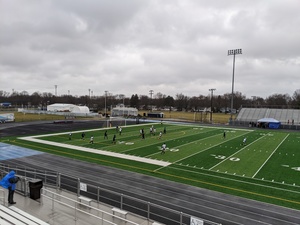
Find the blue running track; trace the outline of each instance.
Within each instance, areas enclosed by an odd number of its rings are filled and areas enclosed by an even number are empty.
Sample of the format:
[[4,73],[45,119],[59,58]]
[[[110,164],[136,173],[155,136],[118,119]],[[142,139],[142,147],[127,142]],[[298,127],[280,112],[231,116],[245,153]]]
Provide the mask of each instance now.
[[11,159],[20,158],[34,155],[43,154],[43,152],[41,152],[25,148],[17,146],[7,144],[3,143],[0,142],[0,161]]

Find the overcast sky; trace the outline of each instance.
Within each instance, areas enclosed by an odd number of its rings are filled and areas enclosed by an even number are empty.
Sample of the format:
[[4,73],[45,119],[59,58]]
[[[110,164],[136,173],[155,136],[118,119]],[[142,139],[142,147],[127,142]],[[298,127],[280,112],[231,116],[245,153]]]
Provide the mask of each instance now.
[[294,0],[124,0],[0,0],[0,89],[10,93],[14,90],[18,92],[27,91],[30,95],[34,92],[50,92],[55,94],[55,85],[57,85],[57,94],[88,95],[103,96],[106,90],[113,94],[123,94],[129,98],[132,94],[149,95],[150,90],[175,97],[179,93],[189,96],[210,95],[209,89],[217,89],[213,94],[220,95],[231,93],[232,85],[233,57],[227,55],[229,49],[242,49],[242,54],[236,56],[234,91],[238,91],[250,98],[254,96],[267,97],[276,93],[293,95],[294,91],[300,88],[300,0]]

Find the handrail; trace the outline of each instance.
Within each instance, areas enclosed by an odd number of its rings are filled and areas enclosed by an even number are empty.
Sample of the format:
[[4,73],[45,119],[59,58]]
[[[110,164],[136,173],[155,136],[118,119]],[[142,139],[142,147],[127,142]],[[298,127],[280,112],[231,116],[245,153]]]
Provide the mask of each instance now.
[[[114,217],[119,219],[125,222],[126,223],[134,225],[139,225],[139,224],[134,222],[105,211],[91,206],[83,203],[79,201],[69,198],[63,195],[58,194],[54,192],[44,188],[42,188],[41,191],[42,191],[41,196],[49,199],[52,200],[52,205],[55,202],[75,210],[76,211],[74,212],[79,211],[95,218],[106,222],[107,223],[111,224],[116,225],[116,224],[103,218],[104,217],[103,215]],[[88,212],[78,209],[77,205],[84,205],[84,206],[94,210],[99,213],[102,213],[102,217],[97,216]],[[74,203],[75,205],[75,207],[69,204],[62,202],[62,200],[60,199],[65,199]],[[53,196],[51,197],[46,195],[49,193]],[[41,204],[43,204],[43,197],[41,200]],[[76,216],[76,212],[75,215],[75,220],[77,219]],[[51,206],[54,207],[54,205]],[[56,200],[59,199],[61,200]]]
[[5,205],[5,190],[1,188],[0,189],[1,194],[2,192],[2,197],[0,194],[0,199],[3,199],[3,205]]
[[[178,215],[180,221],[175,221],[182,225],[182,217],[189,217],[194,216],[187,213],[181,212],[150,202],[131,196],[125,195],[120,192],[116,192],[112,190],[98,187],[100,186],[92,184],[85,180],[68,174],[57,173],[56,177],[53,172],[44,171],[44,173],[40,173],[37,170],[29,172],[26,168],[14,167],[6,165],[0,163],[0,176],[12,169],[15,170],[18,175],[23,172],[24,173],[23,179],[18,183],[16,191],[22,193],[26,197],[29,193],[29,187],[28,183],[32,175],[29,178],[28,173],[36,173],[32,177],[37,177],[36,175],[38,172],[42,176],[38,178],[43,180],[44,187],[56,188],[58,190],[63,190],[70,191],[78,196],[83,195],[83,196],[87,195],[91,196],[92,195],[95,202],[100,203],[100,197],[101,197],[115,204],[107,204],[113,205],[117,205],[121,209],[128,206],[129,212],[134,210],[136,214],[143,216],[147,215],[148,221],[153,215],[155,218],[160,217],[172,221],[172,219],[156,213],[156,211],[151,210],[153,206],[162,209],[172,212]],[[123,201],[125,198],[133,200],[148,206],[147,209],[137,208],[133,205],[128,204]],[[119,197],[119,199],[117,200],[104,195],[99,194],[103,191],[107,192]],[[89,190],[82,191],[80,186],[82,180],[87,186]],[[202,218],[202,220],[207,222],[207,224],[219,224]],[[66,179],[71,182],[72,182],[72,186],[68,186]],[[140,211],[138,213],[135,211]],[[82,205],[84,204],[80,203]]]

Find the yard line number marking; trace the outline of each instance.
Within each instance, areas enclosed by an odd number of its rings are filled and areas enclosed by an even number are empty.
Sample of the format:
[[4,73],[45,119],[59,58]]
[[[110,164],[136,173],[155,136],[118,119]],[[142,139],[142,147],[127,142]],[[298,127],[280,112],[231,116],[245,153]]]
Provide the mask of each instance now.
[[[226,159],[226,156],[222,155],[217,155],[211,154],[211,156],[216,157],[214,158],[222,160]],[[234,161],[240,161],[240,158],[235,157],[231,157],[230,159],[229,157],[229,160]]]

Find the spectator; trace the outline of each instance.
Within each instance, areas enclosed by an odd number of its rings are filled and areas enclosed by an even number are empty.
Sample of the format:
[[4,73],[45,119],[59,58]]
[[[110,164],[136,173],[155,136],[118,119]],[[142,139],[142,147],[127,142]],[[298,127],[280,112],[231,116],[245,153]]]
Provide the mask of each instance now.
[[15,171],[11,170],[0,182],[0,186],[4,187],[4,188],[8,189],[9,193],[8,194],[8,203],[11,204],[16,204],[13,199],[14,198],[14,194],[16,186],[16,184],[20,179],[20,178],[15,176]]

